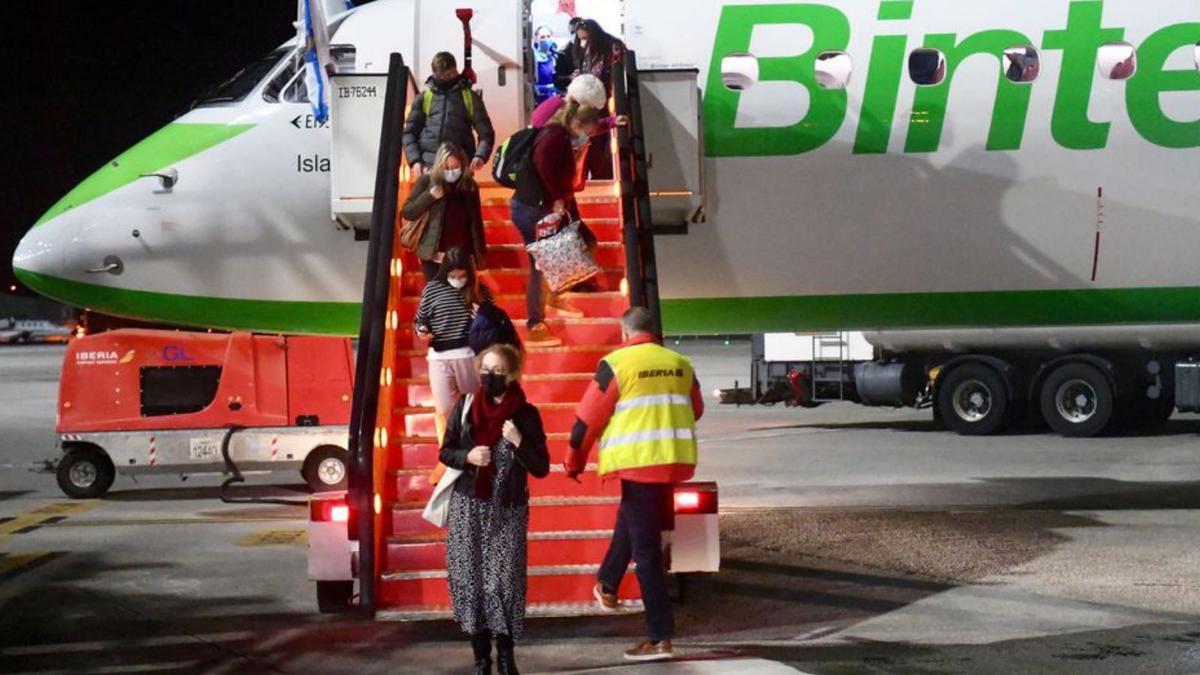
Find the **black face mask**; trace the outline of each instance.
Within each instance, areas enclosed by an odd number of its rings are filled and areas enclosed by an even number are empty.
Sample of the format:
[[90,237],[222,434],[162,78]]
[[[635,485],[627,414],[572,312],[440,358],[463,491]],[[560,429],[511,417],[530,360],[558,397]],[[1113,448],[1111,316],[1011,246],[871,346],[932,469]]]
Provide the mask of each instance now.
[[508,389],[509,385],[506,375],[495,373],[485,373],[481,375],[481,383],[486,394],[492,397],[498,397],[504,394]]

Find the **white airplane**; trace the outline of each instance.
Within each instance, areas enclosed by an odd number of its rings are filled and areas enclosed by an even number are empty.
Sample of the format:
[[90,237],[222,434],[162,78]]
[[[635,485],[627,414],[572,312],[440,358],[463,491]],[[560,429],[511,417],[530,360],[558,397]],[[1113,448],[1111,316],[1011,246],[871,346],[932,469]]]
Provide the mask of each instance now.
[[[940,0],[828,0],[818,3],[615,0],[592,3],[624,18],[619,32],[649,78],[659,72],[683,80],[682,97],[646,102],[648,143],[656,143],[651,124],[675,147],[670,167],[650,167],[661,196],[681,195],[704,216],[682,235],[656,237],[665,329],[681,334],[863,329],[893,352],[1055,344],[1174,348],[1200,346],[1200,190],[1200,5],[1169,0],[980,1]],[[366,246],[330,223],[329,132],[312,121],[294,44],[289,43],[246,69],[191,111],[116,158],[54,205],[27,234],[14,256],[15,273],[31,288],[59,300],[116,315],[181,324],[273,331],[351,334],[356,331]],[[342,72],[383,73],[391,52],[401,52],[422,81],[433,53],[462,43],[452,6],[413,0],[379,0],[333,17],[332,40]],[[528,37],[542,20],[525,2],[463,1],[475,11],[476,73],[500,139],[522,126],[530,115]],[[677,110],[699,89],[699,121]],[[700,177],[687,186],[668,185],[665,174]]]

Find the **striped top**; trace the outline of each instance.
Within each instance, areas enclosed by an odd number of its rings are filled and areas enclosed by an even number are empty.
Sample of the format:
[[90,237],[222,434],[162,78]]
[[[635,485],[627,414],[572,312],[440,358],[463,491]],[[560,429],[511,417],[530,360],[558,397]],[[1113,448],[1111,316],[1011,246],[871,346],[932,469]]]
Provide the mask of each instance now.
[[[428,330],[434,338],[431,347],[434,351],[440,352],[467,347],[469,343],[469,331],[474,318],[473,310],[466,298],[466,289],[456,289],[446,282],[434,280],[427,283],[422,293],[419,305],[414,320],[414,328]],[[479,285],[485,302],[493,302],[494,298],[489,288],[483,284]]]

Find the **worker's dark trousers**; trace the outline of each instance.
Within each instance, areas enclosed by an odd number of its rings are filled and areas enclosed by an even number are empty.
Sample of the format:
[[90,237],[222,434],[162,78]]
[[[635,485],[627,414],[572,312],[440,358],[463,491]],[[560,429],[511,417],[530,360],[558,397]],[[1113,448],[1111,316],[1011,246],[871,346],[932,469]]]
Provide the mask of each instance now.
[[610,547],[601,566],[598,577],[607,592],[615,592],[619,587],[632,557],[636,564],[636,572],[644,604],[649,641],[656,642],[672,638],[674,633],[673,611],[668,594],[662,551],[662,529],[671,526],[673,507],[673,488],[672,484],[640,483],[623,480],[621,501]]

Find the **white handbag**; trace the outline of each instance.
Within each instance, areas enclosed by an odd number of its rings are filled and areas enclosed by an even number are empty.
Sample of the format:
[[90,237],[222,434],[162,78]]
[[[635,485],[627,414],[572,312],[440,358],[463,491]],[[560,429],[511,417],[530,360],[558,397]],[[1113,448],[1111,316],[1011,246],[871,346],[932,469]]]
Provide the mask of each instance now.
[[[444,528],[448,520],[453,485],[464,472],[460,469],[447,467],[435,488],[422,514],[425,520],[440,528]],[[467,394],[464,401],[461,423],[464,427],[473,399],[473,394]]]

